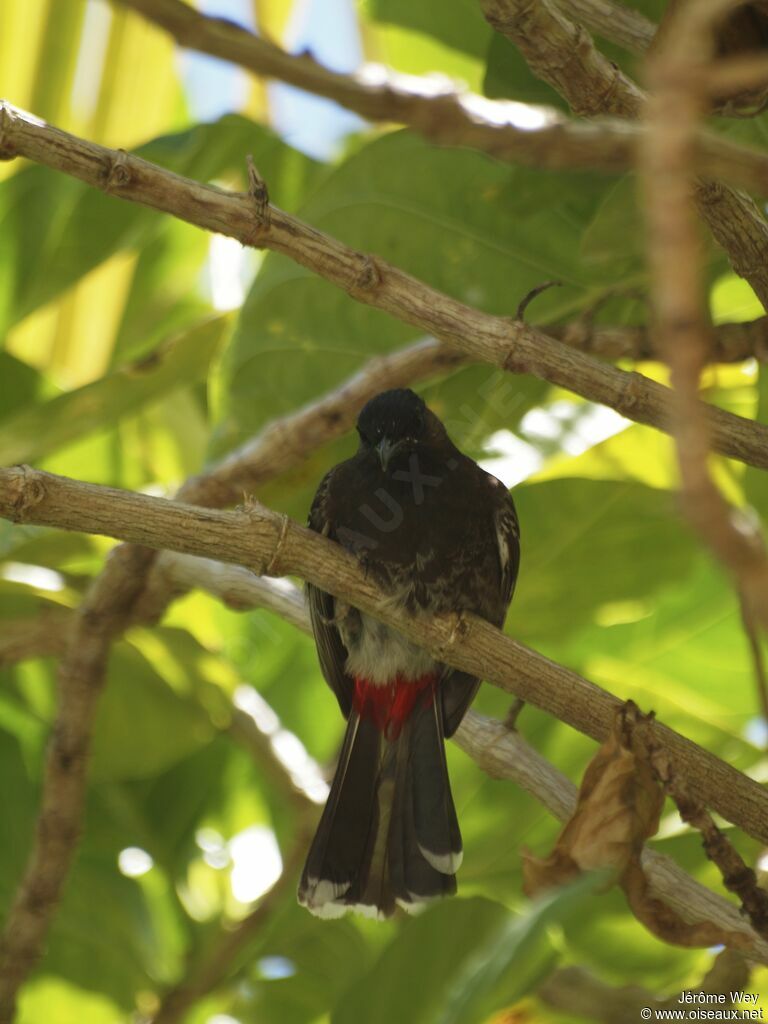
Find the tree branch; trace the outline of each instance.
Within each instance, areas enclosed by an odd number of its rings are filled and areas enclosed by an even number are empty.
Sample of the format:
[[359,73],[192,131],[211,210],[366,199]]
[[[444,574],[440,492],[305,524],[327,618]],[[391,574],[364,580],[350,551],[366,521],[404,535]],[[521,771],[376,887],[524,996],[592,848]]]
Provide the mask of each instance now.
[[699,400],[699,380],[710,345],[709,320],[705,304],[697,225],[693,203],[694,177],[691,156],[696,125],[706,109],[707,97],[702,88],[702,71],[713,49],[712,20],[733,3],[729,0],[683,4],[650,68],[654,87],[648,109],[648,128],[641,167],[648,224],[649,251],[659,344],[668,363],[675,396],[675,437],[683,503],[689,519],[712,551],[734,576],[747,610],[747,618],[768,627],[768,554],[758,527],[729,504],[713,480],[708,468],[709,426]]
[[122,630],[125,617],[137,595],[141,571],[153,553],[143,548],[118,548],[89,592],[79,610],[59,672],[59,707],[56,726],[50,739],[43,781],[43,799],[31,856],[15,900],[7,916],[0,944],[0,1022],[10,1022],[14,1016],[16,992],[38,957],[52,910],[59,898],[67,876],[78,837],[82,815],[89,744],[98,693],[103,686],[112,636]]
[[642,91],[614,64],[595,47],[590,36],[582,27],[569,20],[555,4],[544,0],[480,0],[484,16],[493,28],[511,40],[519,49],[535,75],[549,84],[567,100],[575,114],[587,117],[608,114],[620,117],[637,118],[641,111],[644,99]]
[[[517,127],[518,104],[494,100],[457,90],[445,82],[399,74],[381,66],[367,66],[357,75],[346,75],[326,69],[308,54],[293,55],[233,22],[206,16],[179,0],[113,0],[132,9],[171,34],[180,45],[230,61],[258,75],[272,77],[332,100],[372,121],[404,123],[435,143],[471,147],[504,161],[528,166],[554,168],[594,168],[604,171],[620,171],[632,167],[643,128],[616,120],[603,120],[600,124],[578,123],[548,109],[544,126],[534,129]],[[764,194],[768,191],[768,158],[760,151],[729,142],[714,133],[702,132],[699,138],[699,171],[715,178],[721,177]],[[637,13],[605,0],[577,0],[569,5],[585,24],[604,29],[607,38],[621,35],[619,42],[646,39],[653,35],[653,26]],[[0,125],[0,154],[2,150],[2,129]],[[609,26],[616,32],[607,36]]]
[[371,359],[356,373],[337,388],[299,410],[270,423],[254,438],[226,457],[214,468],[188,481],[177,495],[182,500],[211,507],[225,507],[241,499],[244,489],[257,489],[266,481],[299,465],[312,452],[354,428],[358,412],[367,401],[384,389],[402,387],[452,371],[468,361],[467,355],[431,338],[386,355]]
[[[479,0],[488,21],[518,46],[533,72],[559,92],[575,112],[590,115],[612,113],[633,119],[641,116],[645,95],[597,49],[589,35],[571,22],[548,0]],[[695,192],[696,204],[716,240],[726,252],[736,273],[747,280],[764,306],[768,311],[768,225],[756,205],[749,197],[718,183],[698,182]]]
[[[545,328],[547,334],[573,348],[611,360],[627,359],[636,360],[660,360],[662,356],[652,330],[647,326],[594,326],[587,322],[578,319],[564,325],[550,325]],[[707,361],[715,363],[733,363],[752,358],[764,363],[768,357],[768,317],[761,317],[756,320],[721,324],[713,329],[711,349],[707,352]]]
[[[136,157],[104,148],[30,119],[21,113],[6,107],[5,138],[14,151],[120,197],[171,213],[191,223],[239,239],[242,243],[280,252],[346,291],[350,296],[443,339],[476,360],[484,361],[515,373],[528,373],[610,407],[629,418],[670,432],[670,390],[636,373],[628,373],[571,349],[528,325],[478,311],[434,289],[379,258],[353,250],[273,206],[262,208],[250,197],[191,181]],[[708,405],[706,409],[715,451],[762,468],[768,468],[768,428]]]
[[[565,668],[519,644],[477,616],[463,614],[414,619],[390,607],[354,557],[335,544],[256,503],[236,512],[223,512],[84,483],[22,467],[0,470],[0,516],[11,520],[102,534],[142,545],[196,554],[242,565],[259,574],[296,574],[373,615],[430,652],[436,659],[480,677],[545,710],[599,741],[608,734],[619,699]],[[759,840],[768,842],[768,796],[760,785],[673,731],[658,723],[653,726],[654,741],[667,753],[677,772],[688,779],[706,804]]]
[[636,54],[641,54],[647,49],[654,37],[657,26],[638,11],[611,0],[570,0],[566,2],[558,0],[560,6],[571,13],[581,23],[604,39],[615,43]]
[[[567,821],[576,809],[577,787],[550,763],[517,732],[498,721],[471,711],[465,717],[454,739],[458,746],[490,777],[513,781],[537,800],[558,821]],[[259,578],[243,567],[212,562],[208,559],[166,551],[159,557],[167,573],[180,575],[185,587],[197,586],[218,597],[234,609],[265,608],[284,618],[305,634],[311,635],[311,626],[303,594],[296,585]],[[650,878],[653,892],[686,920],[712,922],[724,931],[741,933],[750,942],[749,955],[762,962],[768,962],[768,945],[754,933],[735,906],[691,878],[666,855],[646,847],[643,853],[643,866]],[[69,624],[63,616],[54,629],[60,642],[65,642]],[[251,748],[251,737],[240,732],[238,727],[231,730],[234,738]],[[27,656],[46,653],[44,647],[39,651],[27,650]],[[306,801],[301,797],[302,816],[308,810]],[[262,762],[262,751],[258,751],[258,761]],[[4,645],[0,632],[0,651]]]

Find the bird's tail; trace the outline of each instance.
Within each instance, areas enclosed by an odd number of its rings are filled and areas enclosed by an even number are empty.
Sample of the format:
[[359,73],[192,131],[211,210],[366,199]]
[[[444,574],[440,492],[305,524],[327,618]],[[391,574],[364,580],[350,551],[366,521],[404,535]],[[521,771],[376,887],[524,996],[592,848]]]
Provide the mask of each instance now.
[[420,680],[378,686],[357,679],[352,709],[331,790],[299,884],[299,902],[320,917],[336,917],[351,909],[374,916],[389,916],[398,904],[411,911],[426,901],[456,892],[455,873],[462,859],[461,838],[450,788],[444,750],[441,701],[435,699],[436,677],[430,675]]

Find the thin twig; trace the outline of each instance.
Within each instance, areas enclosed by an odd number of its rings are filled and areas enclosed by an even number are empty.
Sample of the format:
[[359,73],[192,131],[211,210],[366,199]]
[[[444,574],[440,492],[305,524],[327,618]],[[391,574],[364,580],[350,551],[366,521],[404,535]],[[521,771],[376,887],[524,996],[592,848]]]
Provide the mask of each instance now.
[[[101,188],[110,180],[110,193],[167,212],[202,227],[239,239],[243,243],[280,252],[346,291],[356,300],[368,304],[447,342],[474,359],[494,364],[514,373],[528,373],[594,401],[609,406],[629,418],[668,432],[671,410],[669,390],[635,372],[628,373],[567,347],[533,327],[476,310],[434,289],[376,256],[361,253],[272,206],[268,225],[254,221],[252,198],[188,180],[139,158],[104,148],[30,119],[17,110],[6,111],[5,133],[17,152]],[[760,467],[768,468],[768,428],[714,407],[706,407],[715,451]],[[112,170],[119,159],[120,179],[115,183]]]
[[523,297],[518,305],[515,315],[515,319],[522,322],[525,318],[525,312],[532,301],[542,293],[554,287],[562,286],[563,282],[558,280],[552,280],[541,283],[532,289]]
[[768,940],[768,893],[759,886],[754,870],[748,866],[731,842],[717,826],[699,797],[693,795],[696,791],[688,779],[682,776],[672,767],[666,754],[657,748],[654,737],[644,740],[648,759],[659,781],[674,801],[683,821],[699,831],[707,857],[718,867],[725,887],[740,899],[743,911],[748,917],[753,928],[764,940]]

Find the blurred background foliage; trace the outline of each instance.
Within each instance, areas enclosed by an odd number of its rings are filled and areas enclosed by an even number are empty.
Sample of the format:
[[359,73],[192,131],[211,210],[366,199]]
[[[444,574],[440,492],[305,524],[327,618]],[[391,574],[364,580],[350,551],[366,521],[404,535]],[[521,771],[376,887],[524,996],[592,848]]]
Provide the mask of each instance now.
[[[0,166],[0,464],[22,462],[89,481],[165,494],[268,422],[337,386],[370,357],[417,339],[414,329],[358,303],[280,256],[243,251],[237,243],[96,192],[46,169],[14,161]],[[539,324],[567,322],[599,303],[598,323],[631,324],[647,321],[642,231],[633,178],[535,171],[499,164],[478,153],[431,146],[412,133],[367,125],[329,103],[253,79],[222,63],[176,50],[165,35],[105,0],[29,0],[0,4],[0,95],[61,127],[106,145],[131,149],[188,177],[243,189],[246,153],[252,153],[276,203],[356,247],[376,252],[447,292],[490,312],[511,315],[528,289],[550,278],[564,283],[535,301],[528,316]],[[20,1000],[21,1024],[112,1024],[146,1014],[226,920],[241,918],[303,837],[300,815],[228,728],[233,698],[251,708],[255,688],[281,721],[266,718],[273,744],[316,802],[323,792],[312,761],[330,764],[342,731],[335,702],[321,680],[311,640],[265,612],[238,614],[196,592],[174,605],[160,629],[133,629],[115,648],[97,724],[84,838],[43,959]],[[420,389],[466,450],[515,487],[523,534],[522,572],[507,631],[642,706],[754,777],[766,778],[768,729],[760,717],[748,650],[733,589],[679,520],[670,439],[540,382],[473,365]],[[546,852],[559,829],[542,809],[511,783],[492,781],[453,746],[448,757],[465,843],[459,897],[416,920],[320,922],[296,906],[291,888],[232,970],[229,982],[190,1012],[190,1024],[290,1024],[374,1022],[572,1021],[536,999],[536,986],[556,964],[586,964],[604,981],[671,993],[698,983],[713,953],[669,948],[642,930],[615,891],[598,897],[577,889],[531,907],[521,895],[520,848]],[[489,29],[475,3],[389,0],[205,0],[204,11],[238,19],[345,72],[370,59],[412,74],[444,72],[491,96],[559,105],[556,95],[532,77],[514,49]],[[44,745],[55,710],[55,660],[42,657],[0,669],[0,907],[7,907],[20,878],[35,823]],[[75,607],[109,547],[108,541],[0,523],[0,623]],[[260,499],[302,520],[321,473],[353,447],[346,437],[262,489]],[[595,746],[530,706],[519,721],[525,737],[576,781]],[[746,416],[765,406],[765,382],[754,361],[707,370],[708,398]],[[712,248],[708,266],[712,312],[717,322],[760,316],[756,298]],[[696,838],[670,813],[656,842],[696,878],[720,888]],[[757,472],[719,459],[716,473],[732,500],[767,512],[765,482]],[[510,699],[486,685],[476,707],[503,717]],[[762,142],[766,116],[728,127],[740,137]],[[755,865],[763,851],[734,833],[742,853]],[[634,5],[655,18],[661,3],[639,0]],[[608,46],[611,56],[635,72],[631,58]],[[641,371],[663,380],[663,368],[649,363]]]

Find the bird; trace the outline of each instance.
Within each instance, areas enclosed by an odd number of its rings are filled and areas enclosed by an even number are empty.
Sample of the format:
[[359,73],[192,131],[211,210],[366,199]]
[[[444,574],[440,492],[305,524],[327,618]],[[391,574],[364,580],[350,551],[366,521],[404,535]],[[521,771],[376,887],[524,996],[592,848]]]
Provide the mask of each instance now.
[[[377,919],[391,916],[398,907],[412,914],[433,900],[456,893],[456,873],[462,860],[462,841],[446,765],[444,740],[454,734],[479,687],[480,679],[441,663],[393,628],[309,583],[307,599],[320,668],[348,722],[330,791],[299,882],[298,902],[319,917],[336,918],[351,910]],[[332,468],[321,481],[309,512],[309,527],[353,553],[389,603],[417,620],[445,613],[474,613],[501,628],[518,576],[520,546],[517,512],[506,486],[454,446],[442,422],[413,390],[401,388],[381,392],[364,405],[357,419],[359,446],[356,455]]]

